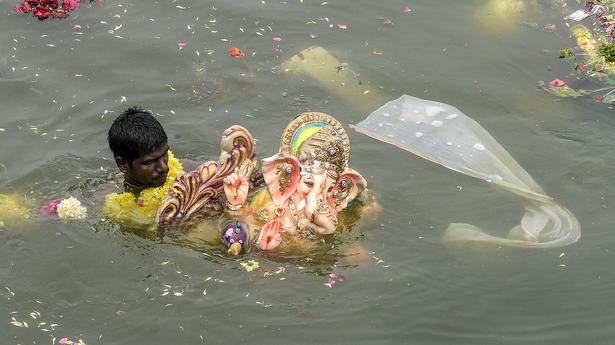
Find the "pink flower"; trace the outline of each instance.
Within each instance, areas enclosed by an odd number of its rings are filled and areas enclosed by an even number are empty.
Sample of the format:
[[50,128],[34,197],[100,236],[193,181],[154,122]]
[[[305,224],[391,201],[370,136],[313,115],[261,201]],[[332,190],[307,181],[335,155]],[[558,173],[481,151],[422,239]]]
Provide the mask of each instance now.
[[281,42],[282,40],[281,36],[273,36],[272,39],[275,42]]
[[58,344],[63,345],[65,345],[67,343],[68,339],[65,337],[63,338],[61,338],[58,342]]
[[340,282],[344,281],[345,277],[343,275],[339,275],[335,273],[330,273],[328,277],[328,286],[330,286],[330,287],[338,282]]
[[553,79],[555,80],[551,80],[548,85],[549,85],[550,88],[559,87],[567,87],[568,85],[566,82],[559,79]]
[[67,11],[72,11],[74,10],[79,6],[80,0],[62,0],[62,8]]
[[187,44],[183,41],[179,41],[178,44],[179,51],[180,50],[182,50],[186,45]]
[[388,18],[383,18],[383,24],[386,25],[390,25],[392,24],[392,20]]
[[348,24],[346,22],[342,22],[337,25],[338,29],[343,30],[347,30],[348,28]]
[[41,216],[50,217],[56,217],[58,216],[57,207],[60,203],[63,200],[59,199],[53,199],[48,201],[40,208],[39,212]]
[[404,14],[405,13],[409,13],[413,11],[412,10],[408,5],[405,5],[403,9]]
[[16,12],[20,14],[25,14],[30,12],[31,11],[31,7],[29,3],[26,1],[25,1],[20,5],[16,6]]

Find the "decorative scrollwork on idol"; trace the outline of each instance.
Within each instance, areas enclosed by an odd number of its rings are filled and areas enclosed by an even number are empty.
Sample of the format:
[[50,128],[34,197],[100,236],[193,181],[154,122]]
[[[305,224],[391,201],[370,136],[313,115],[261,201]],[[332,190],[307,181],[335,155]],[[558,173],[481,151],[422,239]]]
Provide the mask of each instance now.
[[215,212],[216,201],[224,195],[224,187],[223,180],[233,172],[237,172],[248,178],[257,169],[256,152],[256,145],[252,136],[244,127],[236,125],[227,129],[223,134],[220,145],[221,149],[221,154],[218,162],[213,161],[202,163],[196,170],[178,175],[169,191],[169,196],[163,201],[158,211],[157,218],[158,224],[165,227],[177,225],[189,219]]

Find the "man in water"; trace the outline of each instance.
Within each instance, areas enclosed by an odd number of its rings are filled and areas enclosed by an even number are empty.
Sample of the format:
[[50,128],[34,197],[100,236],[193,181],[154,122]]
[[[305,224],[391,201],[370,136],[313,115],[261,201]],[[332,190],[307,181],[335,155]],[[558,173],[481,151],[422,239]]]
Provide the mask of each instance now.
[[144,188],[162,186],[166,180],[169,171],[168,162],[168,138],[161,124],[149,112],[136,107],[128,109],[115,119],[108,133],[109,147],[113,153],[116,164],[123,176],[123,189],[138,195]]
[[155,224],[156,212],[160,204],[165,197],[176,176],[184,171],[189,171],[195,169],[197,165],[194,161],[186,160],[180,161],[174,157],[169,148],[167,135],[159,121],[148,111],[138,107],[133,107],[126,110],[113,121],[108,133],[109,147],[113,153],[116,164],[120,172],[115,180],[115,194],[105,187],[106,196],[103,211],[106,215],[121,225],[133,228],[149,228]]

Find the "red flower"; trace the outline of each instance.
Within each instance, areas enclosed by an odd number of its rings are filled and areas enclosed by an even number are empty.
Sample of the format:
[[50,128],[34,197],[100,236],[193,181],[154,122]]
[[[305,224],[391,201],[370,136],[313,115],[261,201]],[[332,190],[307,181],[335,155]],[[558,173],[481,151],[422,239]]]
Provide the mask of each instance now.
[[42,21],[43,20],[49,17],[51,12],[50,11],[49,9],[41,6],[39,6],[34,9],[33,15]]
[[[22,14],[32,12],[35,17],[42,21],[43,20],[51,16],[60,19],[68,17],[70,12],[78,8],[80,4],[81,0],[23,0],[22,4],[15,8],[17,13]],[[103,2],[102,0],[90,0],[90,2],[99,4]]]
[[40,3],[41,6],[47,6],[51,9],[55,9],[55,8],[59,7],[59,5],[58,0],[41,0]]
[[28,13],[32,10],[30,4],[27,2],[29,1],[25,1],[20,5],[16,6],[16,12],[20,14],[24,14]]
[[62,8],[67,11],[72,11],[74,10],[79,6],[80,2],[79,0],[62,0]]
[[228,50],[228,54],[232,57],[236,57],[243,58],[245,55],[243,51],[238,48],[234,47],[233,47]]

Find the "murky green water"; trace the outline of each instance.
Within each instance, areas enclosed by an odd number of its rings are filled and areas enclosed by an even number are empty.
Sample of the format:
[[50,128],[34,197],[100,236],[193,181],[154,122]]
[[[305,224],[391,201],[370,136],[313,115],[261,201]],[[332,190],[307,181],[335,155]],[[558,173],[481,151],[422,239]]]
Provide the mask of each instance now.
[[[557,12],[528,10],[488,29],[477,14],[487,1],[411,1],[412,13],[403,13],[404,1],[158,1],[108,1],[102,6],[83,5],[70,19],[41,21],[13,14],[14,1],[0,0],[0,164],[0,193],[18,193],[35,205],[47,199],[72,194],[85,201],[91,214],[86,222],[64,223],[44,219],[0,230],[0,333],[3,344],[45,344],[62,337],[81,338],[88,344],[495,344],[608,344],[613,338],[615,285],[612,229],[614,146],[612,109],[588,99],[558,99],[536,88],[536,81],[570,77],[568,65],[556,59],[559,50],[574,45]],[[204,160],[217,158],[219,136],[229,124],[242,124],[257,138],[261,159],[277,151],[280,132],[294,114],[309,110],[328,112],[346,124],[360,122],[373,108],[358,96],[349,101],[312,79],[288,76],[276,68],[282,61],[310,45],[319,45],[358,72],[366,87],[392,100],[403,93],[452,104],[481,123],[518,161],[548,193],[576,214],[584,231],[579,242],[563,249],[535,250],[474,246],[450,248],[441,244],[441,235],[449,222],[466,222],[504,231],[519,222],[522,204],[509,194],[349,130],[353,147],[351,166],[364,175],[384,209],[374,224],[353,230],[352,238],[318,257],[275,258],[253,253],[238,260],[218,256],[220,249],[202,243],[148,239],[99,223],[100,213],[92,192],[115,173],[105,134],[113,118],[129,105],[142,105],[155,112],[169,133],[171,146],[178,156]],[[520,26],[525,20],[559,25],[555,34]],[[358,245],[370,252],[361,265],[342,255]],[[261,268],[248,274],[239,263],[248,259],[259,260]],[[244,60],[229,57],[226,50],[234,45],[247,52]],[[331,271],[346,277],[331,288],[324,285]],[[28,328],[11,325],[11,318],[28,322]],[[336,29],[340,22],[348,22],[348,30]],[[283,38],[276,53],[275,34]],[[394,25],[383,25],[383,18],[390,18]]]

